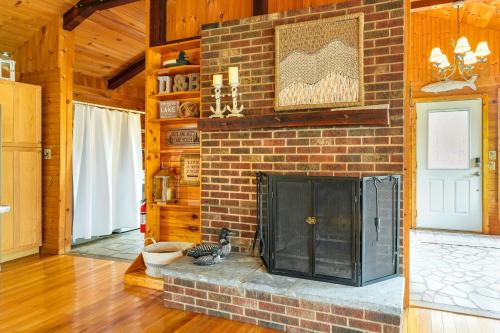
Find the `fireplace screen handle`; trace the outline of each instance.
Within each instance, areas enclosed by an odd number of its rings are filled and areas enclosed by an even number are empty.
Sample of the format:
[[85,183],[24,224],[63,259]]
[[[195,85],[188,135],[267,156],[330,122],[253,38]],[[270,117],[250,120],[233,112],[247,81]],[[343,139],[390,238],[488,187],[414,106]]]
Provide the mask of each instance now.
[[314,217],[309,217],[305,220],[308,224],[313,225],[317,224],[316,223],[316,218]]

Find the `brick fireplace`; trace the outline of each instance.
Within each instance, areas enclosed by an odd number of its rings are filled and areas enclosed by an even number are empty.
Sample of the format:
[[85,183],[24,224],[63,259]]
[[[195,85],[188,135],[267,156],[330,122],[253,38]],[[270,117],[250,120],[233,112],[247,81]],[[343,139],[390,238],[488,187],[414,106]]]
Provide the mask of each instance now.
[[378,127],[340,126],[305,127],[208,132],[202,133],[202,235],[204,241],[216,241],[220,227],[228,227],[237,233],[231,238],[236,251],[245,253],[250,251],[257,223],[255,173],[261,171],[296,175],[343,176],[365,177],[366,175],[403,174],[403,2],[397,1],[354,0],[316,8],[309,8],[207,25],[202,28],[202,97],[204,114],[209,115],[209,107],[212,102],[211,78],[213,74],[226,72],[228,66],[240,66],[242,101],[245,106],[245,116],[273,114],[274,88],[274,27],[278,25],[361,12],[365,13],[364,42],[364,59],[365,105],[389,104],[389,126]]
[[[201,147],[202,179],[202,236],[204,241],[216,242],[220,228],[226,227],[234,231],[231,241],[235,252],[220,264],[202,269],[192,264],[190,258],[184,258],[164,269],[165,306],[243,321],[291,332],[399,332],[402,319],[404,278],[397,277],[369,286],[359,288],[273,275],[266,272],[259,257],[249,255],[257,226],[257,199],[256,172],[269,172],[286,175],[363,177],[403,174],[403,1],[353,0],[316,8],[309,8],[207,25],[203,26],[201,72],[203,114],[209,116],[209,106],[213,103],[211,83],[213,74],[227,72],[228,66],[238,66],[240,70],[241,91],[246,117],[271,115],[275,118],[281,118],[273,109],[274,95],[274,27],[278,25],[343,15],[364,12],[364,61],[365,105],[388,105],[388,120],[382,125],[358,126],[351,122],[349,126],[308,125],[295,122],[294,127],[253,128],[226,130],[217,129],[202,131]],[[399,270],[402,270],[403,245],[405,240],[401,238],[400,245]]]

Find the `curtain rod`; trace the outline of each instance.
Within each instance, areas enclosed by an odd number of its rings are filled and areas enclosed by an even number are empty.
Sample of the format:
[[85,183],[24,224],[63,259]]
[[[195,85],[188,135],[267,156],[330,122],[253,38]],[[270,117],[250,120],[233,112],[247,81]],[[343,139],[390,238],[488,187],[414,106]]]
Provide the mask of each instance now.
[[88,103],[74,100],[73,103],[84,105],[92,106],[97,107],[109,109],[119,111],[138,114],[145,115],[145,113],[144,111],[140,111],[127,109],[122,108],[114,107],[103,105],[91,103]]

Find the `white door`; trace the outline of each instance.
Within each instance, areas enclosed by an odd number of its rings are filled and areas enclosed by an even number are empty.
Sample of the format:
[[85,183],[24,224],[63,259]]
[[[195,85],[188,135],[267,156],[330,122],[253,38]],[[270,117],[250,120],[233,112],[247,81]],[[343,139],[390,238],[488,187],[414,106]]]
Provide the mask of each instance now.
[[481,166],[483,162],[482,153],[482,103],[481,99],[453,101],[416,103],[417,114],[417,227],[482,232],[482,183]]

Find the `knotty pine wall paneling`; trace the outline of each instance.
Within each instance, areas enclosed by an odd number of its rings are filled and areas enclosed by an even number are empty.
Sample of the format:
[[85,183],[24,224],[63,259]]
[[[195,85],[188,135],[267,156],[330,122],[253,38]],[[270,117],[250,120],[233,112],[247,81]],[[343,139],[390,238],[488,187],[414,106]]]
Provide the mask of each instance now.
[[202,24],[217,22],[252,16],[253,0],[247,0],[235,1],[233,0],[167,0],[167,40],[171,41],[200,35],[200,28]]
[[[486,28],[482,28],[462,23],[460,28],[462,36],[467,36],[473,49],[481,41],[487,41],[491,50],[488,63],[482,66],[479,72],[479,77],[476,83],[478,88],[476,91],[466,88],[435,95],[422,92],[421,87],[433,81],[431,64],[427,61],[432,48],[438,46],[448,55],[449,59],[453,59],[453,49],[451,43],[451,39],[457,39],[456,34],[457,28],[455,19],[449,20],[432,16],[425,12],[412,13],[411,35],[409,77],[412,87],[412,98],[427,97],[457,96],[475,94],[487,94],[489,103],[488,130],[489,144],[488,151],[498,151],[498,131],[499,117],[498,104],[499,100],[498,91],[500,84],[500,31]],[[488,196],[488,204],[489,234],[500,234],[499,208],[498,201],[498,158],[496,170],[489,171]],[[488,163],[487,156],[483,156],[484,163]]]
[[[145,90],[143,86],[138,86],[134,84],[126,83],[119,87],[113,90],[107,89],[107,81],[101,78],[91,76],[80,73],[74,73],[73,86],[73,94],[74,100],[114,107],[143,111],[145,108]],[[141,74],[145,81],[145,74]]]
[[53,158],[42,161],[42,195],[43,199],[42,232],[42,251],[46,253],[60,254],[70,249],[71,243],[70,232],[71,220],[71,149],[69,149],[71,141],[71,132],[67,125],[71,123],[72,113],[72,69],[74,53],[74,38],[73,33],[62,30],[62,17],[56,17],[33,36],[14,53],[14,57],[17,62],[18,81],[42,86],[42,147],[51,149]]

